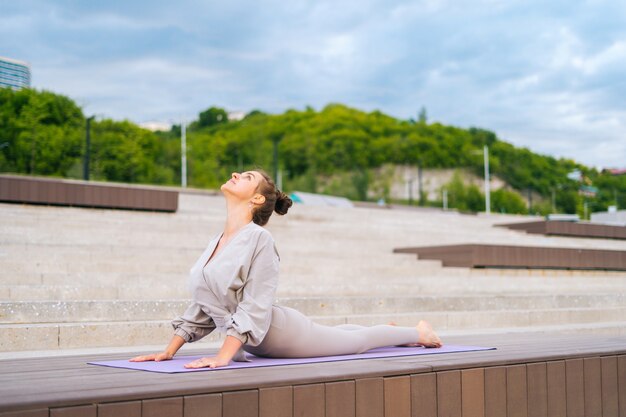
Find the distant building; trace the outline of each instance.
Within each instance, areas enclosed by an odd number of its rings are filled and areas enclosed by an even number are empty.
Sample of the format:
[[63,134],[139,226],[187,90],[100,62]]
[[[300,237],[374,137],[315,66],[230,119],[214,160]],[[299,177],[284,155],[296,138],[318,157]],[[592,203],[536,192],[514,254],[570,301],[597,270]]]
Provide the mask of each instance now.
[[149,121],[147,122],[139,123],[139,126],[148,130],[153,131],[167,131],[171,130],[172,126],[172,123],[167,122],[155,121]]
[[0,88],[9,88],[18,89],[30,87],[31,77],[30,65],[25,62],[0,56]]
[[231,121],[237,121],[241,120],[245,117],[246,113],[242,111],[230,111],[232,112],[228,112],[228,120]]
[[603,169],[602,172],[604,174],[608,174],[616,176],[619,175],[626,175],[626,169],[622,168],[611,168],[607,169]]

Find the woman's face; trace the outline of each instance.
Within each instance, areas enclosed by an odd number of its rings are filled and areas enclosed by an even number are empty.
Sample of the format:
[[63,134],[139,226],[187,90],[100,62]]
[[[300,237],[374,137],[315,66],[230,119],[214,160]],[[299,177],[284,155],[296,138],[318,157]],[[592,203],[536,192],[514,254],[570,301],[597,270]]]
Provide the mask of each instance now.
[[223,184],[220,188],[225,194],[227,192],[243,200],[249,200],[256,194],[255,191],[260,183],[263,179],[260,173],[256,171],[247,171],[242,173],[233,172],[230,179]]

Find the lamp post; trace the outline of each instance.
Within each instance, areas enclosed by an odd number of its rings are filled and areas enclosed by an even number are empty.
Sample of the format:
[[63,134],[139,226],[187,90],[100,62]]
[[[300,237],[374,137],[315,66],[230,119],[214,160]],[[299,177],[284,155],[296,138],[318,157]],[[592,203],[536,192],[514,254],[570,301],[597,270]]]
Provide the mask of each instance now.
[[274,182],[277,183],[279,182],[279,177],[278,179],[279,174],[278,169],[279,164],[278,157],[279,159],[278,150],[278,146],[280,139],[277,135],[272,137],[273,145],[273,166]]
[[488,146],[484,144],[484,170],[485,182],[484,186],[485,192],[485,201],[486,213],[490,215],[490,186],[489,165]]
[[83,177],[85,181],[89,181],[89,173],[90,151],[90,129],[91,121],[95,118],[94,114],[86,119],[86,147],[84,159],[83,173]]
[[181,122],[181,186],[185,189],[187,186],[187,168],[186,131],[186,123],[183,119]]

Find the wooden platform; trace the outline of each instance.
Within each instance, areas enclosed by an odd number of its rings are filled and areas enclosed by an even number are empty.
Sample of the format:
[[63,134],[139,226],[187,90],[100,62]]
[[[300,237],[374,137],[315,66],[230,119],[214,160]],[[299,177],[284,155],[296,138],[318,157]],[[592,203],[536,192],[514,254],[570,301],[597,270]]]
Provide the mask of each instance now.
[[460,337],[444,339],[444,343],[496,346],[496,351],[472,352],[298,365],[176,374],[162,374],[86,365],[88,360],[126,358],[132,354],[43,358],[0,361],[0,417],[41,416],[64,417],[80,416],[257,417],[317,416],[322,417],[386,416],[411,417],[475,416],[492,417],[626,416],[626,337],[571,335],[536,336],[511,333],[500,335]]
[[39,177],[34,177],[3,174],[0,178],[0,202],[88,207],[175,212],[178,207],[178,192],[145,185],[121,184]]
[[600,224],[585,222],[553,221],[533,221],[529,222],[498,224],[494,226],[499,227],[505,227],[514,230],[521,230],[528,233],[549,235],[562,236],[592,238],[619,239],[622,240],[626,239],[626,227],[613,225]]
[[392,251],[396,253],[407,253],[416,254],[419,259],[441,260],[443,266],[482,268],[523,268],[548,269],[612,270],[621,271],[626,270],[626,251],[597,249],[586,249],[547,247],[538,247],[484,244],[458,244],[450,245],[397,248]]

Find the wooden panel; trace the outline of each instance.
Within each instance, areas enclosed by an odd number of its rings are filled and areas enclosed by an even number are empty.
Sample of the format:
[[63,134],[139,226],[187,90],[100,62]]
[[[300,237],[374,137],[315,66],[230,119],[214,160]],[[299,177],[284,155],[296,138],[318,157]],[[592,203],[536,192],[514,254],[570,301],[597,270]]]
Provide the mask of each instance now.
[[618,387],[619,391],[618,395],[619,401],[619,417],[626,417],[626,355],[620,355],[618,358]]
[[619,417],[618,402],[618,389],[617,366],[617,359],[615,356],[601,357],[601,376],[602,380],[601,384],[602,396],[602,413],[603,417]]
[[325,388],[324,384],[311,384],[307,385],[293,386],[293,393],[294,417],[324,417],[325,411],[325,407],[324,403],[325,399]]
[[506,377],[507,379],[506,385],[507,397],[507,417],[527,417],[528,413],[527,402],[527,384],[526,365],[515,365],[507,367]]
[[462,417],[485,417],[484,375],[484,368],[461,370],[462,413]]
[[583,360],[580,359],[565,360],[566,370],[566,393],[567,417],[583,417],[585,408],[584,403],[584,375]]
[[395,377],[384,378],[384,413],[385,417],[411,417],[411,385],[410,376],[401,376]]
[[601,361],[599,357],[593,358],[584,358],[583,364],[584,372],[584,412],[585,416],[602,416],[602,386]]
[[61,408],[54,408],[50,409],[50,417],[97,417],[97,409],[95,405],[84,405],[86,406],[81,406]]
[[494,225],[516,230],[523,230],[529,233],[536,233],[554,235],[582,237],[626,239],[626,228],[619,226],[594,224],[588,223],[567,222],[561,221],[543,221],[539,222],[528,222],[517,224],[504,224]]
[[462,413],[461,371],[445,371],[437,373],[437,399],[438,417],[461,417]]
[[356,411],[356,406],[355,381],[342,381],[340,382],[325,383],[326,417],[355,417]]
[[293,417],[293,389],[290,385],[285,387],[265,388],[261,388],[259,391],[259,413],[260,417]]
[[506,385],[507,379],[505,367],[493,367],[489,368],[486,368],[484,377],[485,379],[485,417],[499,417],[506,416],[507,410],[507,389]]
[[383,378],[362,378],[355,381],[356,407],[356,415],[360,417],[384,417],[384,383]]
[[411,375],[411,399],[412,417],[437,417],[437,377],[436,373],[424,373],[424,374]]
[[417,253],[419,259],[430,259],[441,260],[444,266],[475,267],[543,268],[576,269],[626,270],[626,251],[602,249],[583,249],[544,247],[537,247],[502,245],[472,244],[398,248],[392,250],[396,253]]
[[258,390],[246,390],[244,391],[226,392],[222,394],[222,413],[223,417],[259,417],[259,395]]
[[183,413],[184,417],[222,417],[222,394],[206,394],[204,395],[197,395],[185,396],[183,399]]
[[176,211],[178,206],[178,191],[161,189],[157,186],[119,185],[96,183],[77,180],[70,180],[9,175],[0,175],[0,186],[3,191],[0,195],[0,201],[20,202],[25,203],[111,208],[151,210],[156,211]]
[[548,412],[548,400],[547,377],[547,367],[546,363],[535,363],[526,365],[527,379],[528,401],[528,417],[549,417]]
[[126,402],[106,403],[97,405],[97,413],[98,417],[118,417],[122,416],[127,417],[142,417],[142,401],[133,401],[131,402]]
[[172,398],[164,398],[145,400],[142,401],[142,417],[183,417],[183,397],[174,397]]
[[5,412],[0,412],[0,417],[49,417],[49,411],[46,407],[46,409],[30,410],[23,411]]
[[552,361],[547,363],[546,369],[547,373],[548,403],[548,417],[567,417],[566,384],[566,369],[564,361]]

